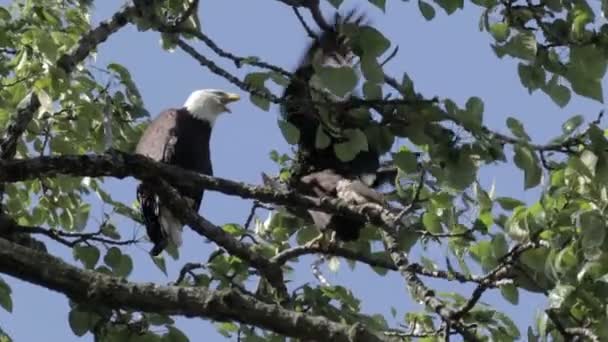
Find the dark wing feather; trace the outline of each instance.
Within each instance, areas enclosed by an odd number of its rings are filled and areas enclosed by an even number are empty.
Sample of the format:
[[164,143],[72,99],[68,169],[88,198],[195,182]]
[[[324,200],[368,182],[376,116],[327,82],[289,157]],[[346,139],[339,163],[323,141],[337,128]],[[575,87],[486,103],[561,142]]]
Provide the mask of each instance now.
[[[170,163],[173,157],[177,140],[175,133],[177,110],[166,110],[159,115],[156,119],[152,121],[140,139],[135,152],[148,157],[154,160],[163,162]],[[137,199],[140,204],[141,212],[148,237],[154,245],[149,254],[155,256],[161,253],[167,245],[167,235],[161,226],[159,217],[160,211],[160,205],[158,197],[147,182],[142,182],[137,188]]]

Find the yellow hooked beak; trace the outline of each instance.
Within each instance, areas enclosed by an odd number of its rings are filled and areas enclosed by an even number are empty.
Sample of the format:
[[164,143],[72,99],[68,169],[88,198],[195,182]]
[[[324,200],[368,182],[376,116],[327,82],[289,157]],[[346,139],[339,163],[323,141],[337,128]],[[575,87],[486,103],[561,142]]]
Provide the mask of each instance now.
[[225,93],[221,100],[225,107],[226,112],[231,113],[230,109],[229,108],[224,105],[226,105],[232,102],[236,102],[236,101],[240,100],[240,95],[239,95],[235,93]]

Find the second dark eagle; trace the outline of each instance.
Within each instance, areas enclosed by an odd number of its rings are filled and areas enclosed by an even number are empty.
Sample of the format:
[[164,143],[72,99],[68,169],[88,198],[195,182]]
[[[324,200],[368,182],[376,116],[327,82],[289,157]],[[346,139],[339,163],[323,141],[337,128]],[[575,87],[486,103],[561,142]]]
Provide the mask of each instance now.
[[[372,144],[368,144],[368,149],[360,151],[350,161],[338,158],[334,147],[348,139],[343,134],[347,130],[364,132],[368,127],[379,124],[373,120],[369,111],[356,111],[338,106],[327,108],[327,113],[322,113],[317,103],[325,97],[337,101],[343,101],[354,95],[348,94],[342,99],[320,89],[317,75],[318,70],[323,67],[353,67],[358,55],[353,52],[351,37],[362,25],[363,17],[355,17],[352,12],[343,18],[337,14],[330,28],[321,32],[309,46],[282,97],[288,103],[282,107],[282,112],[285,119],[299,129],[300,137],[295,163],[289,185],[303,193],[320,197],[325,196],[336,196],[351,202],[365,201],[383,203],[382,195],[371,187],[376,179],[376,173],[380,165],[380,155],[387,151],[381,151]],[[347,216],[333,215],[310,209],[309,213],[315,225],[322,231],[329,229],[336,232],[336,237],[343,241],[352,241],[358,239],[360,231],[366,223]],[[320,133],[330,141],[322,146],[318,144]]]

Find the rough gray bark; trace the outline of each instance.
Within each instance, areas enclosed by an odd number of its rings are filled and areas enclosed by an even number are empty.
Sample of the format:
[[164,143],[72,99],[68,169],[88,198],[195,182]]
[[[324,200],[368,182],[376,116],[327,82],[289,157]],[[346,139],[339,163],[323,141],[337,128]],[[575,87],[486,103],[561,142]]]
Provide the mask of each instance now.
[[61,293],[74,300],[117,308],[133,309],[140,311],[204,318],[220,321],[230,320],[258,326],[288,336],[318,340],[341,341],[389,341],[393,338],[373,332],[358,324],[350,326],[329,321],[325,318],[287,310],[277,305],[268,304],[235,290],[223,290],[215,291],[200,287],[161,286],[151,283],[137,283],[91,271],[79,269],[49,254],[30,249],[0,238],[0,272]]

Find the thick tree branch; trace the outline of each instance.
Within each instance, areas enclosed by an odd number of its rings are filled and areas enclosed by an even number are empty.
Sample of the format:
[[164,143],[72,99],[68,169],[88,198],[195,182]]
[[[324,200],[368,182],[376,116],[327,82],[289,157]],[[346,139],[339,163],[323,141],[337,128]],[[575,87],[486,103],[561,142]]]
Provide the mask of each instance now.
[[395,222],[396,215],[386,209],[381,209],[365,206],[349,205],[336,198],[318,198],[300,195],[294,192],[279,192],[266,187],[254,186],[217,177],[213,177],[182,169],[174,166],[156,162],[146,157],[115,151],[116,152],[100,155],[78,155],[48,156],[17,160],[5,161],[0,161],[0,182],[17,182],[42,177],[50,177],[60,174],[74,176],[88,176],[93,177],[112,176],[118,178],[124,178],[130,176],[140,179],[148,179],[152,178],[163,179],[174,185],[190,187],[199,187],[218,192],[247,199],[256,199],[262,202],[290,206],[300,207],[304,209],[317,209],[328,212],[341,214],[368,220],[374,224],[392,226]]
[[[445,304],[436,297],[434,291],[426,286],[418,276],[409,267],[407,258],[403,253],[399,251],[397,239],[390,231],[383,231],[383,238],[386,248],[399,271],[405,280],[408,286],[415,296],[424,301],[427,306],[440,317],[442,321],[456,331],[468,341],[481,341],[474,332],[470,331],[470,329],[463,321],[458,318],[454,319],[452,311],[446,308]],[[448,331],[448,337],[450,332]]]
[[28,96],[21,104],[21,107],[18,108],[16,114],[9,123],[0,142],[0,158],[4,160],[13,158],[16,152],[17,142],[24,132],[27,126],[40,106],[40,102],[36,94],[32,92]]
[[168,204],[170,210],[175,213],[177,217],[183,218],[194,231],[211,240],[228,251],[229,253],[238,257],[248,262],[262,274],[277,291],[278,296],[283,300],[288,296],[280,266],[271,262],[260,254],[255,252],[250,245],[243,243],[197,214],[187,203],[178,192],[163,179],[156,179],[155,192],[160,196],[164,203]]
[[388,341],[388,338],[369,330],[360,324],[350,326],[329,321],[322,317],[309,315],[284,309],[277,305],[264,303],[233,289],[216,291],[200,287],[161,286],[151,283],[137,283],[91,271],[78,269],[51,255],[14,244],[0,237],[0,272],[64,294],[74,300],[116,308],[131,309],[139,311],[212,319],[218,321],[234,321],[257,326],[288,336],[320,340],[343,341]]
[[93,50],[97,48],[98,45],[106,41],[109,37],[130,22],[131,16],[135,15],[135,9],[131,6],[127,6],[114,14],[109,20],[101,22],[96,28],[92,29],[83,35],[79,41],[76,47],[71,53],[63,55],[57,62],[58,66],[64,70],[68,74],[72,72],[76,66],[87,58]]

